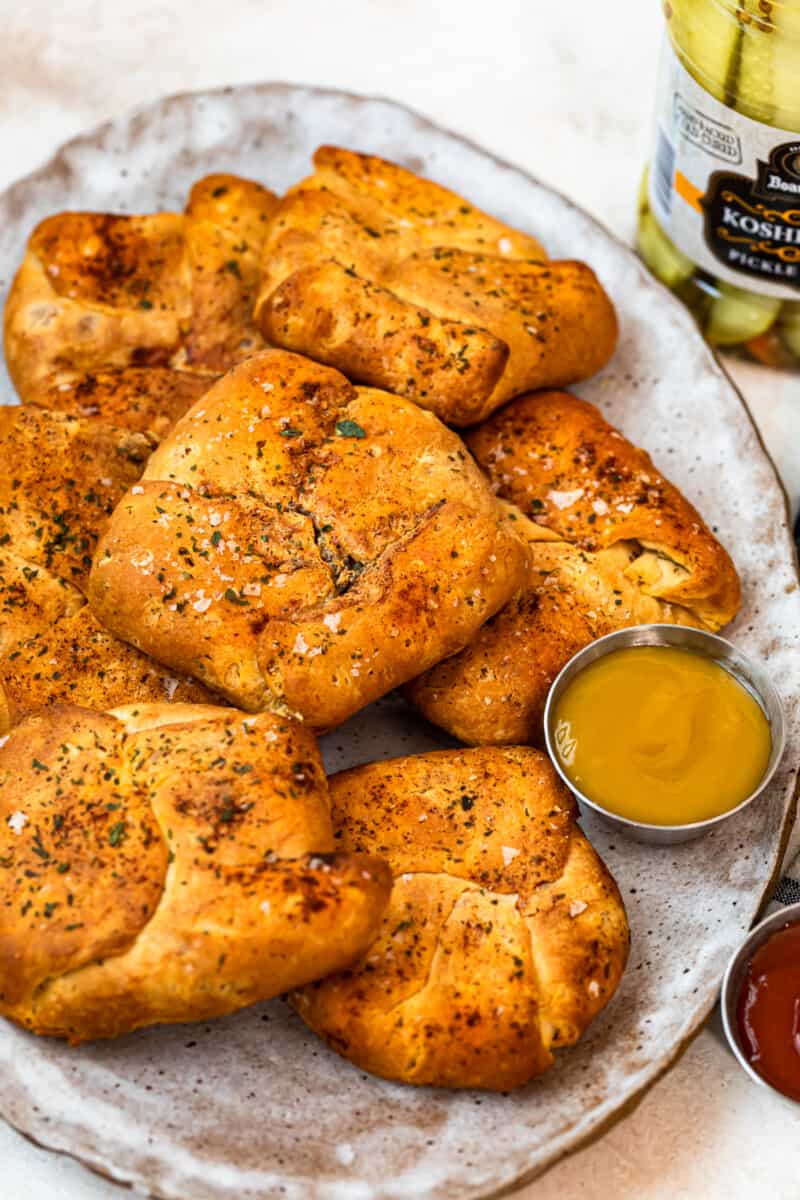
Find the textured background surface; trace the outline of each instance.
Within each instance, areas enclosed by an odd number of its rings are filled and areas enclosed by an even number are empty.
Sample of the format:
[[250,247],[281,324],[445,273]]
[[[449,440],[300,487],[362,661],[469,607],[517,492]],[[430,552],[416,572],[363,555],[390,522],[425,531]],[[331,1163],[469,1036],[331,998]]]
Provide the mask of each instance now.
[[[624,236],[632,231],[632,200],[646,144],[660,15],[652,0],[626,0],[610,9],[584,2],[561,5],[388,2],[340,3],[254,3],[232,0],[223,8],[206,2],[162,4],[132,0],[125,8],[76,0],[58,10],[50,3],[12,4],[3,0],[0,10],[5,35],[0,46],[0,182],[6,182],[30,169],[59,141],[91,123],[164,92],[269,77],[324,83],[394,95],[521,164],[570,193]],[[596,1146],[559,1167],[525,1193],[533,1200],[555,1200],[559,1196],[639,1198],[793,1196],[800,1164],[797,1115],[747,1083],[712,1034],[705,1034],[637,1112]],[[81,1200],[119,1194],[74,1165],[33,1150],[3,1130],[0,1145],[4,1166],[0,1195],[12,1200],[58,1195]],[[798,445],[798,384],[743,367],[736,370],[766,435],[788,476],[793,445]],[[770,1124],[770,1151],[764,1148],[763,1131]]]

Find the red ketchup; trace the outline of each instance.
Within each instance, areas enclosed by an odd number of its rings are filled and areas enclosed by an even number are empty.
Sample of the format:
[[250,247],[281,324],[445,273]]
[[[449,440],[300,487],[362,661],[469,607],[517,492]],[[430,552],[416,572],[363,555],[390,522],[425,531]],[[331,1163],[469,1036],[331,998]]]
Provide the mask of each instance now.
[[759,1075],[775,1088],[792,1099],[800,1101],[800,922],[789,924],[773,933],[755,952],[749,964],[739,998],[737,1014],[740,1043],[748,1062]]

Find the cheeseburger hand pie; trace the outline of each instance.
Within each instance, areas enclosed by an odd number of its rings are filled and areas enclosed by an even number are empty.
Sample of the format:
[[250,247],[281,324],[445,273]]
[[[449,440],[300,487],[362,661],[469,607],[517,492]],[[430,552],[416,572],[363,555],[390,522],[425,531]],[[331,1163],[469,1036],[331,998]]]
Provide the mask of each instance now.
[[351,384],[337,372],[285,351],[259,353],[229,373],[181,419],[150,459],[141,478],[118,505],[97,547],[88,590],[93,611],[104,627],[177,671],[187,672],[230,701],[250,711],[269,710],[298,715],[318,729],[335,726],[363,706],[467,644],[487,618],[504,605],[522,583],[527,553],[519,537],[503,522],[500,506],[460,439],[431,414],[407,400]]
[[679,490],[659,473],[648,455],[611,426],[593,405],[565,392],[540,392],[514,401],[467,435],[466,442],[506,505],[506,518],[528,546],[526,581],[511,602],[483,626],[468,647],[414,680],[406,692],[426,717],[469,744],[541,742],[543,709],[551,682],[573,654],[594,639],[619,628],[650,622],[691,625],[715,631],[735,617],[741,597],[738,576],[728,553]]
[[509,399],[532,388],[566,385],[594,374],[609,360],[617,342],[617,324],[613,306],[590,267],[578,261],[550,261],[537,240],[491,217],[451,191],[381,158],[323,145],[314,153],[314,174],[290,189],[270,220],[263,248],[261,284],[255,313],[266,340],[337,368],[355,382],[380,387],[415,401],[455,426],[478,422]]
[[613,879],[577,825],[574,801],[544,754],[526,747],[442,751],[357,767],[330,778],[333,824],[342,851],[381,854],[395,876],[391,900],[376,938],[352,967],[294,993],[292,1000],[300,1015],[332,1048],[364,1070],[405,1083],[500,1090],[521,1086],[553,1065],[555,1050],[573,1044],[612,998],[626,965],[630,938],[624,907]]
[[223,1015],[350,964],[375,937],[391,884],[385,864],[368,856],[335,852],[325,778],[313,735],[293,721],[203,705],[144,705],[102,713],[64,704],[27,718],[0,744],[0,1012],[34,1032],[80,1041],[118,1036],[149,1024],[195,1021]]

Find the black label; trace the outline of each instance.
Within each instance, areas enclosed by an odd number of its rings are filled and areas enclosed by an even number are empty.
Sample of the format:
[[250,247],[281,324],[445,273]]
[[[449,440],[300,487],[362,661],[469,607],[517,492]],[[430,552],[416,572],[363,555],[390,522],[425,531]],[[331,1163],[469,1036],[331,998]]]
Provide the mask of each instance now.
[[724,169],[710,175],[707,192],[701,201],[705,219],[705,239],[714,256],[727,267],[753,277],[766,278],[800,290],[800,140],[780,145],[771,151],[768,162],[759,161],[756,180]]

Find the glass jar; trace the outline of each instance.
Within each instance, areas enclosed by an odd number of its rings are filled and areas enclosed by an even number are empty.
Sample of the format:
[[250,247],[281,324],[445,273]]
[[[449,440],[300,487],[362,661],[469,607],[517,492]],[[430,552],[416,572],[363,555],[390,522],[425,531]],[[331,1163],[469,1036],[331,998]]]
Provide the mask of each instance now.
[[766,365],[800,367],[800,0],[665,0],[667,30],[661,66],[654,152],[640,191],[637,246],[648,267],[689,306],[709,343],[742,349]]

